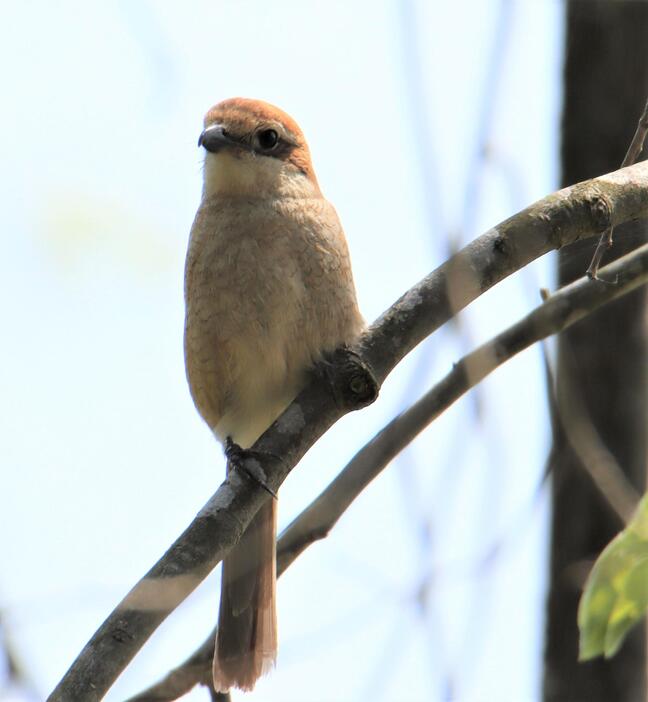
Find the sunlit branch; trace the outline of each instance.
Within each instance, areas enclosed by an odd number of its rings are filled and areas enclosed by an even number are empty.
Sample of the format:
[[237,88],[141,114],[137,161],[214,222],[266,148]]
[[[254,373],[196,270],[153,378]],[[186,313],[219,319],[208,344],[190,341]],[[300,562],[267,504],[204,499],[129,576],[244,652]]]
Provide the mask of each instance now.
[[[421,341],[493,285],[550,250],[599,233],[612,225],[648,216],[648,164],[644,163],[564,189],[543,199],[473,241],[411,289],[368,329],[355,349],[358,361],[333,364],[330,373],[318,374],[255,445],[250,474],[264,473],[270,488],[276,491],[305,452],[338,418],[361,405],[372,395],[372,380],[379,386],[395,365]],[[265,499],[270,499],[264,489],[237,471],[232,472],[191,523],[153,568],[140,580],[93,635],[49,698],[53,701],[99,700],[161,622],[185,599],[233,547]],[[477,350],[460,367],[467,377],[477,383],[489,361]],[[440,399],[451,397],[453,388],[441,382]]]
[[[456,363],[448,374],[416,403],[389,423],[366,445],[361,449],[334,480],[282,533],[278,542],[277,564],[278,575],[282,574],[308,546],[326,537],[341,516],[372,480],[426,427],[457,400],[494,370],[534,343],[565,329],[605,304],[634,290],[648,281],[648,243],[605,268],[605,273],[619,277],[617,285],[611,286],[583,278],[563,288],[547,298],[544,303],[522,319]],[[128,702],[144,702],[148,700],[174,700],[209,677],[215,637],[215,629],[193,655],[154,686],[132,698]]]

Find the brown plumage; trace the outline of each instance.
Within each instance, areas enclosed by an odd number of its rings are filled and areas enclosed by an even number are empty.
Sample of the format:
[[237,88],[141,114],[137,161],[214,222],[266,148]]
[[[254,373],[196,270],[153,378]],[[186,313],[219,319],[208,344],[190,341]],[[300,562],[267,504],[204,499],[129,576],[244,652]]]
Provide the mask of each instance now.
[[[203,418],[222,442],[228,437],[243,447],[250,447],[296,396],[304,383],[305,373],[325,352],[355,340],[364,326],[357,304],[345,237],[334,208],[323,198],[314,173],[307,144],[296,122],[276,107],[260,101],[236,98],[216,104],[207,114],[199,143],[206,148],[203,195],[191,232],[185,270],[185,360],[192,397]],[[262,507],[241,540],[224,561],[217,642],[213,668],[215,689],[224,691],[234,686],[248,691],[275,662],[277,646],[275,602],[275,543],[276,501],[270,500]]]

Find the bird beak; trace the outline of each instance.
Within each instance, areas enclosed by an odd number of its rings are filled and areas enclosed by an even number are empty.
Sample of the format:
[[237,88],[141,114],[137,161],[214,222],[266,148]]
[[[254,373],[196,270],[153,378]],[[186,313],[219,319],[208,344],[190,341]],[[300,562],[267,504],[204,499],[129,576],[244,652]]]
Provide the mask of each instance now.
[[200,135],[198,142],[198,146],[203,146],[209,152],[216,153],[226,146],[233,146],[231,145],[242,146],[239,142],[231,138],[226,132],[223,126],[219,124],[214,124],[207,126]]

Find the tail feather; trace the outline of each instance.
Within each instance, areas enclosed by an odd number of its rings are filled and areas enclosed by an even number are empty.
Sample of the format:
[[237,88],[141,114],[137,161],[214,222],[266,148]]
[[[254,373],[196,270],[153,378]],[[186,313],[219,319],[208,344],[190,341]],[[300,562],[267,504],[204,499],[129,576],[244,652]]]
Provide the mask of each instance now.
[[277,651],[276,595],[276,502],[272,499],[260,509],[237,545],[223,561],[221,595],[218,628],[213,665],[213,678],[216,691],[225,692],[234,686],[244,690],[252,690],[258,678],[274,667]]

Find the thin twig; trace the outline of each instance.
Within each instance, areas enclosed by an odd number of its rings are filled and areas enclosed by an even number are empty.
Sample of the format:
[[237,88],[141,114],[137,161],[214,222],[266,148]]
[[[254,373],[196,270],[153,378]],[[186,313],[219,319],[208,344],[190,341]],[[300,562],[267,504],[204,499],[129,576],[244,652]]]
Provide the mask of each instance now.
[[[621,165],[621,169],[635,163],[642,151],[648,130],[648,100],[647,100],[642,114],[639,120],[633,139]],[[614,284],[617,281],[603,279],[598,276],[599,268],[603,257],[605,253],[613,244],[613,233],[614,227],[610,226],[601,236],[596,248],[591,262],[586,272],[589,278],[594,280],[598,280],[602,282]]]
[[[401,451],[434,420],[457,400],[494,370],[534,343],[565,329],[600,307],[648,282],[648,243],[605,268],[605,272],[618,276],[619,282],[617,286],[602,286],[583,278],[559,290],[531,313],[456,363],[447,375],[411,407],[389,423],[367,444],[354,457],[332,482],[282,533],[278,541],[277,558],[277,572],[280,576],[307,547],[326,537],[350,505],[393,459]],[[131,698],[127,702],[169,702],[187,692],[209,674],[214,647],[215,629],[195,653],[151,688]],[[186,686],[179,690],[175,685],[180,678]],[[202,671],[197,664],[202,661]]]
[[564,440],[571,447],[581,467],[590,478],[603,499],[616,514],[624,527],[629,522],[636,509],[640,496],[628,479],[614,456],[607,447],[598,432],[581,396],[573,387],[567,373],[565,373],[557,390],[557,399],[558,417],[563,429]]
[[[358,364],[345,371],[347,377],[338,377],[337,392],[331,392],[331,382],[316,376],[252,448],[269,487],[275,492],[311,445],[342,416],[358,405],[344,402],[344,390],[363,388],[368,374],[380,385],[398,362],[432,332],[492,286],[546,252],[600,232],[612,224],[648,216],[648,163],[644,163],[564,189],[543,199],[476,239],[401,297],[363,336],[355,350],[365,372],[358,383]],[[100,699],[156,628],[187,597],[232,548],[268,496],[262,488],[233,471],[159,562],[140,580],[93,635],[49,698],[50,702],[66,702],[77,699],[92,702]]]
[[[548,354],[543,349],[543,357],[548,393],[548,399],[552,426],[553,446],[561,443],[569,445],[574,453],[580,468],[589,476],[602,498],[617,515],[623,525],[628,523],[634,512],[640,496],[628,480],[615,458],[605,445],[584,405],[582,399],[573,391],[567,378],[563,378],[558,393]],[[555,462],[548,459],[545,478]],[[543,295],[543,299],[549,299]]]
[[21,689],[25,694],[30,693],[30,697],[36,697],[35,686],[29,675],[27,674],[26,669],[20,657],[17,652],[17,648],[4,612],[0,608],[0,662],[2,662],[2,666],[6,671],[5,675],[7,680],[7,684],[12,684]]

